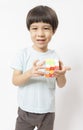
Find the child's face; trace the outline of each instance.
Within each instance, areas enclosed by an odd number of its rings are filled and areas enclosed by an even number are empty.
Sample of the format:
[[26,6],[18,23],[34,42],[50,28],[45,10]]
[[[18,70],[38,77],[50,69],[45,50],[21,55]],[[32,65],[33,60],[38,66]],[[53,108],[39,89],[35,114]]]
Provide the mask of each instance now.
[[32,23],[30,27],[30,32],[31,38],[34,44],[33,46],[36,50],[41,51],[42,51],[42,52],[47,50],[48,43],[49,43],[53,35],[53,30],[51,25],[47,23],[39,22],[34,22],[36,23]]

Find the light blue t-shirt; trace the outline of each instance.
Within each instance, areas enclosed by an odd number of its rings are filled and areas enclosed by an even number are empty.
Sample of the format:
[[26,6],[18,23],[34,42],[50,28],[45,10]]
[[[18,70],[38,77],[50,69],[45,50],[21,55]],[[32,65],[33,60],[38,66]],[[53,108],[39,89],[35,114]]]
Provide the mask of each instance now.
[[[55,93],[56,83],[56,79],[54,78],[47,78],[43,76],[39,76],[41,77],[34,77],[30,78],[26,84],[22,86],[19,86],[18,89],[18,106],[23,110],[28,112],[37,113],[42,113],[55,112]],[[40,62],[48,58],[50,58],[58,60],[58,57],[55,51],[53,50],[49,50],[46,52],[39,52],[35,50],[31,47],[27,48],[26,48],[20,51],[13,62],[11,66],[14,69],[22,71],[23,73],[25,72],[32,67],[34,61],[38,59]]]

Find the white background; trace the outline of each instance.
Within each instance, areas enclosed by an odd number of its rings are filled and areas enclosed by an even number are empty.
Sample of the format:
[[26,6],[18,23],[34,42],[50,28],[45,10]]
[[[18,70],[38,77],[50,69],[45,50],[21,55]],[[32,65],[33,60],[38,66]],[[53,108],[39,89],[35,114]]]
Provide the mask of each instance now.
[[13,86],[11,81],[12,79],[12,71],[10,67],[11,60],[13,59],[15,53],[19,50],[23,48],[31,45],[30,42],[30,37],[29,33],[26,28],[26,16],[28,11],[33,7],[40,4],[48,5],[49,6],[56,10],[59,20],[59,26],[56,32],[55,37],[54,35],[52,41],[49,45],[49,47],[54,49],[55,48],[63,61],[65,65],[67,65],[71,66],[72,70],[66,73],[67,81],[67,83],[65,87],[61,89],[57,87],[56,92],[56,114],[55,129],[58,130],[83,130],[83,57],[83,44],[83,12],[83,1],[81,0],[31,0],[33,1],[27,0],[0,0],[0,130],[14,130],[17,113],[17,87]]

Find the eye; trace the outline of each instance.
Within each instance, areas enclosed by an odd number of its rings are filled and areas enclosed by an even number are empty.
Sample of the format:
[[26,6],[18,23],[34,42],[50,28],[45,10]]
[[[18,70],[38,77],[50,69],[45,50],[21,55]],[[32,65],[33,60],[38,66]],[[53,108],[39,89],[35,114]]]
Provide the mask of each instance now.
[[50,30],[50,28],[48,27],[44,27],[45,30]]
[[33,27],[30,29],[34,30],[37,30],[37,27]]

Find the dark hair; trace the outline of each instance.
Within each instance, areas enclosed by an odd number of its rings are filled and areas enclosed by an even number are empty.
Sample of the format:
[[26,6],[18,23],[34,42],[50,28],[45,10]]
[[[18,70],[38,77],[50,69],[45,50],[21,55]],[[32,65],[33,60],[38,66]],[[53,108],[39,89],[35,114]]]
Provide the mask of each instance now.
[[53,32],[57,29],[58,25],[58,18],[56,12],[51,8],[47,6],[45,6],[39,5],[41,6],[37,6],[31,9],[28,13],[26,19],[26,23],[28,30],[30,29],[30,25],[35,22],[41,22],[48,23],[52,26]]

